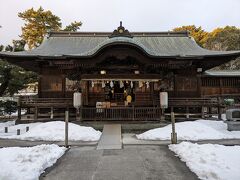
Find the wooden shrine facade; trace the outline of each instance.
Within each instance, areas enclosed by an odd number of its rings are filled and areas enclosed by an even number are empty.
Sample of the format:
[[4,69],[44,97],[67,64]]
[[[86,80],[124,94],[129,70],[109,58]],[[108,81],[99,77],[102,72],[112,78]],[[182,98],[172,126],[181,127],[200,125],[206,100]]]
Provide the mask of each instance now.
[[35,108],[34,115],[35,119],[48,108],[52,111],[61,113],[61,108],[72,108],[72,99],[74,91],[81,90],[83,99],[82,116],[83,120],[102,120],[107,119],[118,120],[157,120],[161,115],[161,111],[159,105],[159,91],[167,91],[169,95],[169,106],[173,108],[184,109],[189,112],[189,108],[196,112],[202,113],[202,107],[220,107],[222,105],[217,98],[223,96],[239,98],[240,92],[240,75],[235,75],[229,76],[228,74],[217,76],[213,74],[207,74],[206,71],[214,67],[222,64],[234,59],[240,55],[240,51],[212,51],[201,48],[196,43],[186,32],[158,32],[154,33],[144,32],[129,33],[121,24],[113,33],[97,32],[90,33],[80,32],[52,32],[45,39],[41,46],[31,51],[27,51],[11,53],[4,52],[0,54],[1,58],[18,65],[28,70],[32,70],[39,73],[39,90],[37,98],[26,98],[20,103],[23,108]]

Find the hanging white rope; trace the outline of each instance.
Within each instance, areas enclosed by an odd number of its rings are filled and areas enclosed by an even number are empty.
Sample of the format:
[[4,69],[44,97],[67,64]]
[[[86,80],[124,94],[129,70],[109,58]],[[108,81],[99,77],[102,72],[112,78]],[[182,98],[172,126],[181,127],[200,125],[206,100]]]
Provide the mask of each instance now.
[[110,87],[113,88],[114,86],[114,84],[112,80],[110,83]]
[[130,84],[131,88],[133,88],[133,84],[132,80]]
[[149,82],[146,82],[146,85],[148,89],[149,87]]
[[104,88],[106,86],[104,81],[102,81],[102,88]]
[[123,88],[124,86],[124,85],[123,81],[120,81],[120,88]]

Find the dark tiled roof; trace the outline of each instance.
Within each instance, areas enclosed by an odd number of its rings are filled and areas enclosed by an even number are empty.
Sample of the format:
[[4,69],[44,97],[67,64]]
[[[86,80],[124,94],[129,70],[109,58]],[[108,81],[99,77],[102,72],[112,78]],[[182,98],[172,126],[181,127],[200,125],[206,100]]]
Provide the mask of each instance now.
[[7,56],[18,56],[39,57],[59,57],[63,56],[66,57],[70,56],[79,57],[93,56],[100,50],[107,46],[114,44],[124,44],[134,46],[143,50],[148,56],[155,57],[179,57],[181,58],[213,56],[221,56],[236,55],[240,54],[240,51],[212,51],[204,49],[197,45],[193,38],[190,37],[187,32],[139,32],[131,33],[132,38],[124,37],[118,37],[108,38],[112,33],[104,32],[51,32],[48,37],[46,37],[41,45],[37,48],[33,50],[28,51],[16,52],[12,53],[6,52],[1,52],[0,57]]

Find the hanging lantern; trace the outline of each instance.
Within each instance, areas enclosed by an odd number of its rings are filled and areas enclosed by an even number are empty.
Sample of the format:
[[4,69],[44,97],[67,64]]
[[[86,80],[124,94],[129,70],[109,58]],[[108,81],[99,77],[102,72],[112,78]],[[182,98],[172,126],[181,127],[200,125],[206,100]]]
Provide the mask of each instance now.
[[102,82],[102,88],[106,87],[105,86],[105,82],[103,80]]
[[124,85],[123,81],[120,81],[120,88],[123,88],[124,86]]
[[74,92],[73,97],[73,106],[77,109],[79,109],[81,107],[82,103],[82,93],[78,92]]
[[143,87],[143,82],[141,81],[139,81],[139,88]]
[[133,88],[133,84],[132,80],[130,84],[131,88]]
[[146,82],[146,85],[148,89],[149,87],[149,82]]
[[163,108],[167,108],[168,106],[168,93],[166,92],[160,92],[159,97],[160,95],[160,107]]
[[110,83],[110,87],[113,88],[114,86],[114,84],[112,80]]
[[94,87],[94,81],[91,81],[91,86]]

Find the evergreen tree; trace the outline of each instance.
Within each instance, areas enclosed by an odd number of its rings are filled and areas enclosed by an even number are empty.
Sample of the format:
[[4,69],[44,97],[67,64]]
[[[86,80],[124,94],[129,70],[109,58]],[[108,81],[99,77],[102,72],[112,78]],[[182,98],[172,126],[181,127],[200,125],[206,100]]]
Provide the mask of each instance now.
[[[205,44],[205,48],[212,50],[240,50],[240,29],[234,26],[227,26],[223,28],[217,28],[208,34],[208,36],[207,40]],[[213,69],[217,70],[240,70],[240,58],[237,58],[237,59],[230,62],[222,65]]]
[[[8,95],[12,96],[13,94],[26,87],[28,83],[36,82],[37,80],[37,74],[33,72],[29,71],[25,71],[24,69],[19,67],[15,65],[13,65],[3,60],[0,60],[0,96]],[[23,42],[20,41],[22,40],[16,40],[18,41],[13,41],[14,47],[14,48],[12,46],[8,45],[5,49],[13,51],[15,49],[17,51],[25,50],[24,49]]]
[[189,26],[184,26],[178,27],[173,29],[173,31],[177,32],[182,31],[187,31],[191,34],[189,35],[192,36],[196,42],[197,43],[201,46],[203,47],[206,41],[208,36],[208,32],[204,31],[201,26],[199,27],[194,26],[196,25],[187,25]]
[[[60,31],[62,27],[61,19],[57,16],[53,14],[50,10],[46,11],[41,7],[39,9],[35,10],[32,8],[18,14],[18,16],[24,20],[26,22],[22,28],[22,33],[21,38],[25,41],[29,48],[30,49],[32,49],[38,47],[42,42],[46,34],[51,31]],[[83,23],[75,21],[69,25],[65,27],[64,31],[77,31]]]
[[49,11],[44,11],[44,10],[41,6],[39,9],[35,10],[32,8],[18,14],[18,16],[24,20],[26,22],[22,28],[22,33],[21,38],[26,41],[27,44],[30,50],[31,49],[37,47],[42,43],[43,39],[47,32],[52,31],[57,31],[61,29],[61,21],[59,17],[52,14],[52,12],[48,10]]
[[75,21],[70,24],[71,25],[66,26],[64,30],[62,31],[69,31],[76,32],[79,28],[80,30],[80,26],[83,24],[80,22]]

